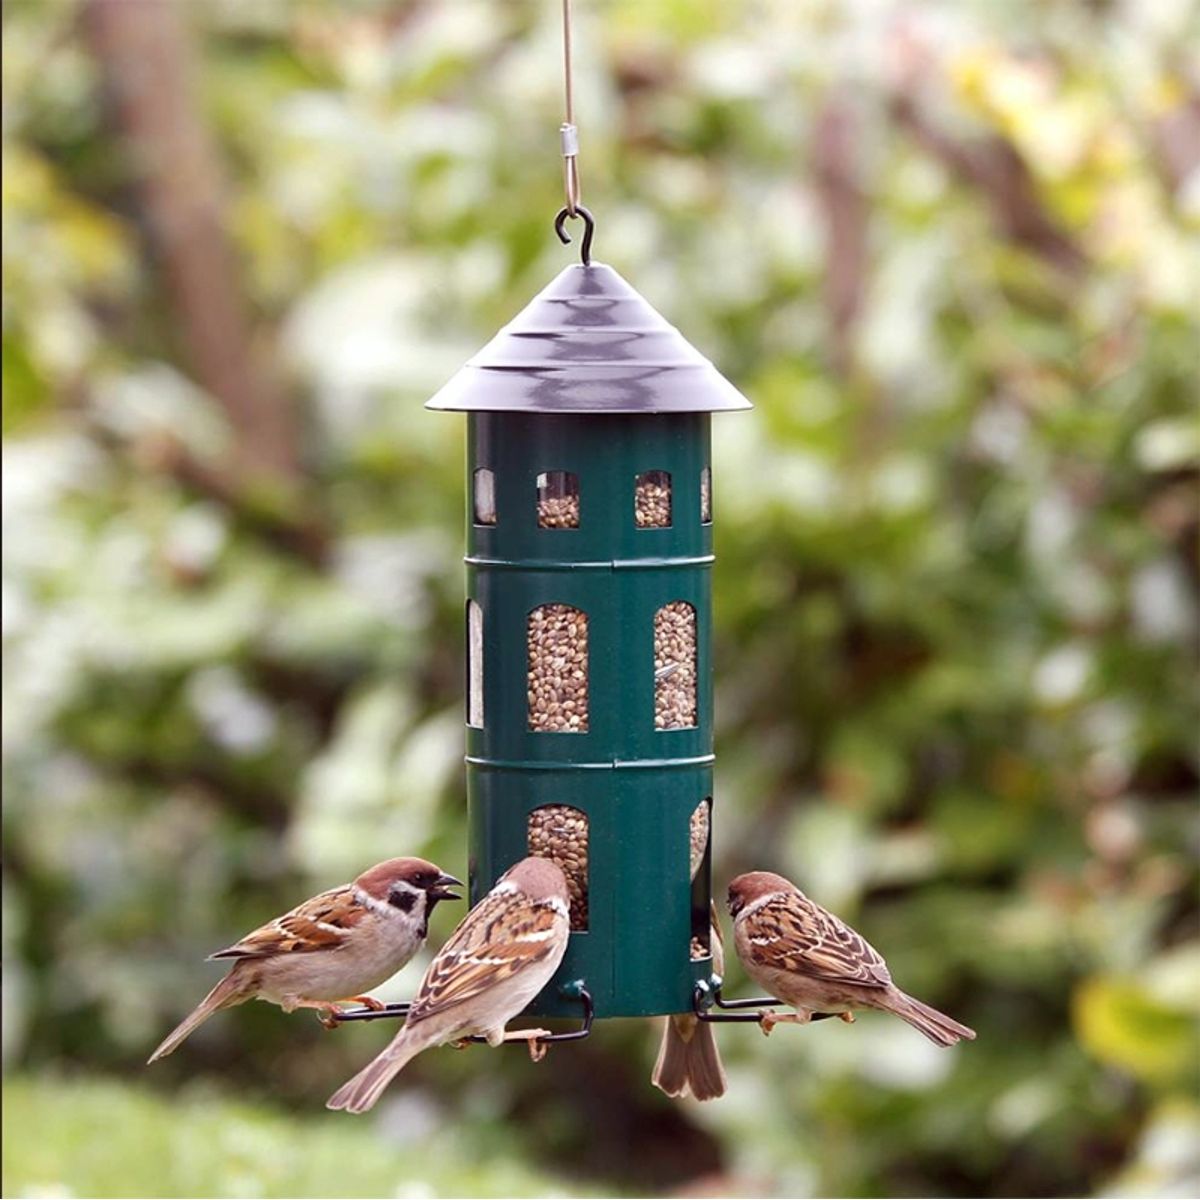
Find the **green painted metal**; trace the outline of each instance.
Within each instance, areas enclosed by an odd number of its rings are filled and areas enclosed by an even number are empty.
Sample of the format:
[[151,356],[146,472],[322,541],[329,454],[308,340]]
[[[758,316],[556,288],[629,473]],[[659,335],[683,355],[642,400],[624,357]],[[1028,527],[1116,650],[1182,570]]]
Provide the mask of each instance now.
[[[582,978],[593,994],[598,1018],[688,1011],[696,980],[710,977],[711,960],[691,961],[690,937],[708,929],[707,867],[694,888],[689,876],[689,819],[696,806],[712,796],[711,525],[701,522],[700,478],[711,460],[708,413],[587,414],[472,412],[469,417],[467,594],[483,611],[483,724],[467,733],[471,899],[477,902],[507,867],[527,853],[527,817],[542,804],[568,804],[585,812],[589,823],[589,929],[573,934],[561,971],[529,1010],[536,1016],[576,1015],[577,1005],[559,995],[560,985]],[[588,614],[589,726],[587,733],[533,732],[527,725],[527,622],[531,610],[545,604],[569,604]],[[695,607],[697,648],[697,726],[684,729],[654,729],[654,615],[665,604],[682,599]],[[578,475],[581,517],[577,529],[542,529],[537,523],[537,476],[557,469]],[[649,469],[671,474],[672,524],[666,528],[637,528],[634,519],[635,479]],[[475,524],[471,480],[479,467],[494,472],[496,524]]]

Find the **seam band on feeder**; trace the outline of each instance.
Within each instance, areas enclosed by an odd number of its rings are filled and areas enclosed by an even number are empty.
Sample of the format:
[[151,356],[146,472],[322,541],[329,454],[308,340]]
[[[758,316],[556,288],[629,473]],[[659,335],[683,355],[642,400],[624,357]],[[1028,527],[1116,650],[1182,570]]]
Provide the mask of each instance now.
[[464,555],[464,562],[469,565],[513,570],[564,571],[595,570],[652,570],[682,567],[709,567],[715,562],[715,555],[709,555],[593,561],[569,561],[534,558],[518,560],[499,559],[477,555]]
[[[688,757],[587,762],[563,761],[539,761],[495,759],[469,754],[464,756],[464,760],[468,765],[489,767],[500,770],[528,771],[534,770],[571,771],[579,770],[656,769],[690,768],[698,766],[711,766],[715,761],[715,754]],[[566,735],[574,737],[581,735]]]

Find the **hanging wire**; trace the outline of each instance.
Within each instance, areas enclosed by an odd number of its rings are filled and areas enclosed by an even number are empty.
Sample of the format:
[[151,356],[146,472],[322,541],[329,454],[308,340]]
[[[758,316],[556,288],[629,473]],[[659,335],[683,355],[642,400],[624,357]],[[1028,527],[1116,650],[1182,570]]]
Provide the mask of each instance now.
[[562,0],[565,109],[565,120],[559,128],[564,166],[564,184],[568,216],[575,217],[581,200],[578,161],[579,146],[577,129],[574,123],[573,69],[572,54],[571,0]]
[[564,227],[567,218],[582,218],[586,226],[581,245],[581,260],[586,267],[591,261],[591,248],[595,223],[591,213],[582,204],[578,160],[579,147],[578,132],[574,122],[573,70],[572,51],[571,0],[562,0],[564,64],[565,119],[560,128],[561,149],[564,162],[564,184],[566,203],[556,216],[554,224],[556,233],[563,244],[570,244],[571,238]]

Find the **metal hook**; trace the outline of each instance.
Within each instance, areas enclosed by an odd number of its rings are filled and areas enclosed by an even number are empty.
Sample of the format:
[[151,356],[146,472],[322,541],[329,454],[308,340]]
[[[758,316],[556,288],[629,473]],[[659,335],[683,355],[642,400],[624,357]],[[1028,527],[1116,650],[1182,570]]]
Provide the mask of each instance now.
[[571,243],[572,238],[565,228],[565,221],[572,216],[582,218],[585,224],[585,231],[581,245],[581,262],[587,267],[591,262],[591,249],[595,226],[594,218],[588,209],[582,205],[577,205],[573,215],[566,206],[558,212],[554,222],[555,231],[561,242],[565,245]]
[[[761,997],[726,1001],[722,995],[722,979],[714,974],[709,981],[697,981],[693,995],[693,1012],[700,1021],[714,1023],[760,1023],[767,1010],[775,1006],[781,1006],[785,1003],[773,997]],[[811,1021],[825,1020],[837,1014],[831,1013],[812,1013]],[[732,1011],[754,1009],[747,1012]],[[723,1011],[713,1012],[714,1007]]]

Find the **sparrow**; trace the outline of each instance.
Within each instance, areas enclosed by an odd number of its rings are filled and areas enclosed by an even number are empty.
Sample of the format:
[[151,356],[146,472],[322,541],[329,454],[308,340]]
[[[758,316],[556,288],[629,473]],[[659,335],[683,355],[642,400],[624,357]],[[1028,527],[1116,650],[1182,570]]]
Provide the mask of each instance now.
[[[711,1025],[700,1021],[694,1014],[674,1014],[666,1018],[658,1056],[651,1078],[652,1084],[669,1096],[678,1098],[691,1094],[698,1102],[718,1098],[725,1093],[727,1081]],[[709,803],[705,801],[695,808],[690,821],[690,877],[694,880],[704,860],[710,833]],[[724,974],[723,942],[715,905],[711,905],[710,947],[714,972],[719,976]]]
[[877,1009],[896,1014],[939,1046],[950,1046],[963,1039],[974,1040],[976,1032],[896,988],[883,957],[857,932],[806,896],[787,879],[769,872],[753,872],[736,877],[728,887],[728,906],[734,925],[736,952],[751,979],[797,1010],[790,1014],[766,1013],[762,1019],[763,1032],[769,1034],[774,1025],[783,1022],[809,1023],[814,1013],[833,1013],[852,1023],[854,1009]]
[[[666,1018],[658,1057],[652,1073],[651,1083],[669,1096],[679,1098],[691,1094],[698,1102],[718,1098],[725,1093],[727,1081],[711,1025],[700,1021],[694,1014],[674,1014]],[[720,977],[724,972],[723,941],[714,904],[711,913],[711,948],[713,971]]]
[[270,1001],[289,1013],[299,1008],[316,1008],[329,1028],[338,1003],[361,1003],[380,1010],[384,1005],[364,993],[386,981],[409,961],[426,940],[429,918],[439,901],[462,899],[450,889],[463,885],[431,862],[404,856],[377,864],[349,883],[323,892],[252,932],[233,945],[210,956],[210,960],[233,960],[231,970],[166,1038],[147,1061],[151,1063],[173,1052],[196,1028],[216,1012],[255,998]]
[[329,1109],[361,1113],[371,1108],[395,1075],[415,1056],[431,1047],[481,1034],[493,1048],[506,1040],[526,1040],[535,1061],[544,1051],[536,1042],[549,1034],[545,1029],[505,1031],[506,1023],[519,1014],[554,975],[566,951],[569,934],[568,882],[560,867],[545,858],[526,857],[508,870],[479,904],[470,911],[431,962],[402,1029],[382,1053],[334,1093],[327,1103]]

